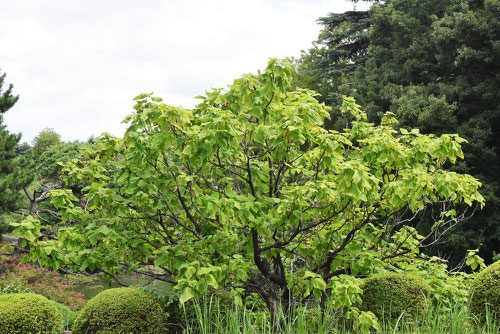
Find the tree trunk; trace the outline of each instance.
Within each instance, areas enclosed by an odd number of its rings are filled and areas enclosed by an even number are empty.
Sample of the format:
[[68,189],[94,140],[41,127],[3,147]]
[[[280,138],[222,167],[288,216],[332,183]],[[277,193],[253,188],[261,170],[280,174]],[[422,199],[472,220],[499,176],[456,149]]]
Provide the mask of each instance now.
[[10,256],[12,257],[16,257],[24,253],[26,253],[26,248],[25,250],[22,246],[23,239],[24,240],[26,239],[19,238],[14,246],[14,250]]
[[277,333],[282,332],[286,324],[291,320],[290,318],[292,314],[292,300],[289,289],[285,287],[282,291],[278,293],[274,293],[272,296],[268,295],[264,300],[267,306],[270,313],[270,320],[272,323],[273,331]]

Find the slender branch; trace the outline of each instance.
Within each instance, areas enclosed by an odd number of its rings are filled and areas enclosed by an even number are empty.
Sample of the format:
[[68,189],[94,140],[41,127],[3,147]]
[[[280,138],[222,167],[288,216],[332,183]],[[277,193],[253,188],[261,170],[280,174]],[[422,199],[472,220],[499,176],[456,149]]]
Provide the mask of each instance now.
[[178,196],[177,196],[186,214],[189,219],[193,224],[195,227],[196,232],[199,233],[201,232],[201,227],[197,220],[195,218],[191,213],[189,209],[186,204],[185,198],[182,195],[178,189],[176,190]]
[[30,202],[34,201],[34,197],[29,193],[29,189],[26,187],[23,188],[24,192],[30,201]]

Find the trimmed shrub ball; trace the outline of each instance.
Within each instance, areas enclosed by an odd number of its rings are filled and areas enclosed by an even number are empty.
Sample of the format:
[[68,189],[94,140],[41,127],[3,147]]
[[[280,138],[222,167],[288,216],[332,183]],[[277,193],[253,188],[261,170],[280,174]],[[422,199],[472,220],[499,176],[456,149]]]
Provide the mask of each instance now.
[[62,330],[62,315],[58,308],[53,305],[53,303],[43,296],[29,293],[16,293],[12,294],[0,295],[0,334],[25,334],[29,333],[33,334],[42,333],[60,333]]
[[416,276],[402,273],[385,273],[374,275],[365,279],[363,285],[362,304],[361,308],[366,311],[371,311],[380,319],[393,319],[398,318],[402,313],[404,317],[413,317],[425,315],[427,310],[426,303],[427,296],[429,295],[430,289],[429,285],[422,279]]
[[500,261],[496,261],[478,274],[472,282],[469,290],[470,302],[470,312],[474,315],[483,323],[486,319],[486,310],[488,309],[489,313],[496,321],[500,321]]
[[73,334],[79,334],[90,333],[94,334],[143,333],[143,334],[164,333],[162,309],[158,303],[147,292],[134,288],[116,288],[103,291],[89,301],[86,305],[80,312],[73,326]]

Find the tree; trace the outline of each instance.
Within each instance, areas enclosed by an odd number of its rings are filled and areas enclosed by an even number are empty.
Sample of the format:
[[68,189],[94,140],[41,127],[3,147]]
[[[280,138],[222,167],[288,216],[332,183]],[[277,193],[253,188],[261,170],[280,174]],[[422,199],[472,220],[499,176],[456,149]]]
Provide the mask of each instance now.
[[[62,166],[71,160],[77,158],[82,150],[92,145],[80,142],[60,142],[60,135],[51,129],[44,129],[40,133],[33,141],[34,145],[27,150],[24,157],[25,163],[25,168],[34,176],[35,182],[22,188],[29,204],[26,209],[18,209],[15,212],[23,216],[28,216],[33,215],[44,222],[43,230],[46,235],[51,235],[55,233],[61,220],[54,208],[47,200],[47,196],[50,191],[54,189],[59,189],[62,185],[62,181],[60,177]],[[80,187],[75,186],[73,189],[78,194]]]
[[2,123],[2,115],[7,111],[15,104],[19,97],[12,94],[13,85],[9,84],[8,88],[4,92],[3,87],[6,74],[0,75],[0,210],[11,210],[16,206],[21,197],[20,191],[23,187],[31,182],[31,178],[22,168],[22,161],[16,151],[21,136],[16,134],[11,134]]
[[15,151],[21,135],[11,134],[4,125],[0,125],[0,210],[5,210],[7,211],[15,208],[22,196],[20,196],[20,191],[22,187],[30,183],[31,179],[29,175],[27,175],[20,165],[21,161]]
[[81,150],[91,146],[91,144],[80,142],[65,142],[61,141],[61,136],[54,129],[48,128],[44,128],[32,141],[33,146],[24,152],[27,161],[28,159],[28,166],[37,179],[42,183],[61,183],[60,178],[60,173],[63,165],[69,161],[79,156]]
[[[482,244],[481,255],[490,260],[494,248],[500,241],[500,198],[499,169],[490,167],[500,165],[499,147],[500,101],[497,93],[500,89],[499,72],[499,51],[498,47],[500,7],[498,0],[423,0],[390,0],[373,6],[366,14],[364,29],[355,29],[362,26],[350,19],[348,13],[331,15],[321,21],[325,27],[318,42],[325,55],[344,55],[350,41],[365,42],[359,55],[351,53],[353,58],[346,62],[341,59],[330,56],[321,61],[316,61],[303,71],[325,73],[323,80],[335,81],[344,72],[344,92],[351,92],[367,112],[369,121],[378,123],[387,111],[394,113],[401,127],[419,128],[421,132],[439,135],[445,133],[457,133],[468,141],[464,145],[465,161],[454,167],[456,171],[469,173],[479,178],[484,185],[483,192],[486,199],[485,210],[475,213],[469,224],[456,226],[448,236],[448,242],[441,245],[435,245],[431,252],[451,257],[452,263],[456,264],[462,259],[467,249],[473,249]],[[341,36],[347,43],[337,40],[334,36]],[[335,105],[334,100],[327,101],[330,105]]]
[[[18,226],[16,233],[30,241],[30,258],[54,267],[68,266],[75,270],[98,269],[112,277],[126,269],[170,282],[182,291],[181,302],[199,296],[210,288],[226,287],[237,293],[243,291],[259,294],[276,318],[279,304],[287,311],[303,296],[310,295],[347,312],[348,316],[365,323],[375,320],[372,314],[362,313],[354,306],[361,291],[355,278],[386,266],[418,257],[418,247],[460,220],[461,214],[454,210],[455,205],[482,203],[478,182],[472,176],[446,171],[443,167],[447,161],[453,163],[462,156],[459,137],[455,135],[427,136],[416,131],[394,130],[395,121],[388,113],[379,127],[365,121],[366,116],[352,98],[346,98],[340,112],[351,114],[354,119],[343,132],[325,130],[322,126],[329,113],[327,108],[316,100],[314,92],[307,90],[287,91],[292,67],[286,62],[272,60],[262,74],[237,79],[228,91],[217,89],[206,93],[201,103],[192,111],[166,105],[159,98],[144,94],[137,97],[136,111],[125,119],[130,123],[123,139],[106,135],[96,149],[73,161],[63,171],[67,184],[89,182],[82,199],[77,199],[69,190],[59,189],[51,192],[52,201],[69,227],[59,229],[58,240],[40,240],[39,222],[32,216]],[[419,215],[430,203],[439,203],[444,210],[438,217],[432,233],[422,237],[415,231]]]
[[50,147],[43,152],[36,161],[33,167],[38,179],[44,182],[61,183],[60,174],[64,164],[80,156],[80,152],[85,149],[91,147],[91,145],[84,142],[60,142],[62,143]]
[[484,185],[484,193],[486,200],[485,210],[476,213],[469,224],[455,227],[446,244],[433,248],[432,253],[448,254],[454,264],[460,261],[466,249],[475,249],[482,243],[481,254],[489,261],[500,240],[500,195],[499,170],[490,166],[500,166],[499,147],[500,99],[497,93],[500,89],[499,73],[500,53],[496,45],[500,35],[500,4],[498,0],[488,1],[452,1],[448,0],[434,1],[406,1],[392,0],[385,6],[375,6],[373,10],[373,25],[369,49],[370,59],[359,71],[356,85],[360,87],[358,96],[374,121],[385,111],[390,109],[400,121],[402,126],[417,127],[425,133],[457,133],[468,141],[464,145],[465,163],[458,165],[455,170],[472,174],[479,178]]
[[6,76],[5,72],[4,74],[0,74],[0,124],[2,121],[2,114],[3,114],[7,111],[16,103],[19,98],[19,96],[13,95],[12,96],[13,84],[9,84],[8,88],[4,91],[4,83]]
[[32,143],[34,148],[32,148],[34,156],[37,157],[41,154],[46,151],[53,146],[59,145],[61,142],[61,136],[51,128],[45,128],[34,138]]
[[[368,57],[369,37],[370,29],[373,23],[372,15],[370,11],[362,11],[355,10],[342,13],[330,13],[328,16],[319,18],[317,22],[323,26],[318,38],[310,50],[303,52],[302,59],[306,59],[312,56],[312,66],[303,67],[301,63],[298,64],[300,71],[313,75],[318,75],[324,79],[329,79],[352,75],[359,67],[364,65]],[[364,0],[364,2],[384,3],[386,1],[376,0]],[[314,55],[319,51],[321,53],[320,57]],[[357,3],[359,0],[351,0],[351,2]],[[337,93],[333,91],[328,93]]]
[[[50,225],[60,222],[60,218],[56,213],[54,207],[46,201],[47,195],[51,190],[61,188],[62,182],[60,176],[63,165],[74,159],[78,158],[81,151],[90,146],[86,143],[74,142],[62,142],[57,144],[47,145],[42,152],[41,147],[34,146],[28,154],[26,166],[35,177],[36,182],[29,186],[24,187],[24,192],[30,204],[29,210],[17,210],[18,213],[24,216],[35,215],[46,223]],[[75,186],[74,189],[75,193],[79,192],[79,188]],[[41,138],[40,134],[37,138]],[[34,154],[38,151],[38,155]]]
[[[371,25],[371,16],[368,11],[350,11],[343,13],[332,13],[327,17],[320,18],[318,22],[324,26],[317,40],[313,43],[313,47],[306,51],[302,51],[301,57],[293,60],[297,70],[294,74],[293,80],[294,86],[311,89],[319,93],[318,100],[327,104],[336,110],[342,105],[342,96],[355,94],[349,79],[357,68],[365,63],[368,46],[368,30]],[[325,128],[341,130],[346,121],[341,117],[332,117],[325,121]]]
[[319,68],[326,68],[328,72],[321,72],[324,77],[335,77],[352,74],[358,67],[364,65],[366,61],[369,42],[368,33],[372,23],[372,18],[368,11],[350,11],[343,13],[331,13],[329,16],[320,18],[318,22],[324,26],[317,41],[324,46],[325,55],[316,61],[317,68],[313,71],[319,71]]

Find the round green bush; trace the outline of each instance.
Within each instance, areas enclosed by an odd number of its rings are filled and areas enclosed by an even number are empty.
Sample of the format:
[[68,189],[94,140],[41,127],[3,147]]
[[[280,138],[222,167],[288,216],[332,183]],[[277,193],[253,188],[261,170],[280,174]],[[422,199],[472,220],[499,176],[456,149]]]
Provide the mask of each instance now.
[[497,261],[488,267],[480,272],[472,282],[469,290],[470,308],[471,313],[477,317],[483,323],[486,319],[487,310],[494,320],[499,321],[500,319],[500,261]]
[[48,299],[40,295],[28,293],[16,293],[10,294],[0,295],[0,334],[11,334],[60,333],[62,330],[62,315],[58,308],[53,305]]
[[147,292],[134,288],[116,288],[106,290],[100,293],[90,300],[80,312],[74,323],[73,330],[73,334],[94,333],[92,334],[137,333],[149,334],[164,333],[162,309],[156,301]]
[[430,291],[429,285],[422,279],[416,276],[402,273],[385,273],[383,274],[377,274],[365,279],[362,288],[363,292],[361,309],[365,311],[371,311],[380,319],[394,319],[398,317],[402,314],[406,317],[424,316],[427,310],[426,301]]

